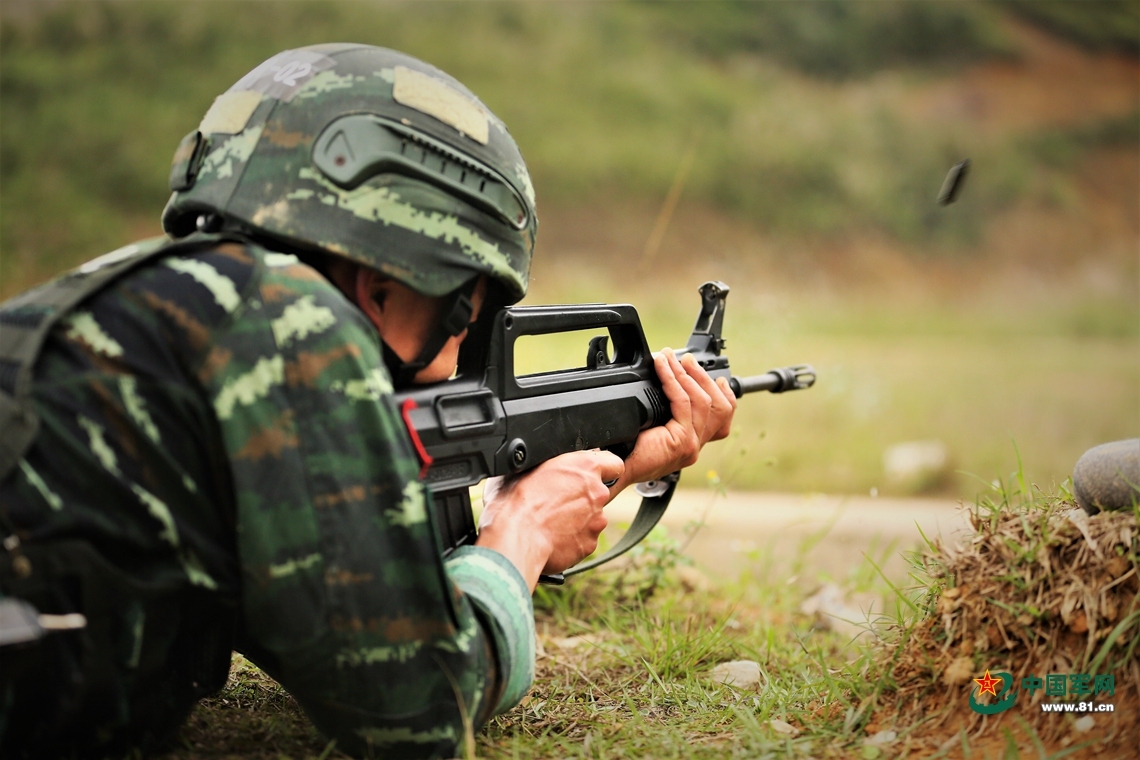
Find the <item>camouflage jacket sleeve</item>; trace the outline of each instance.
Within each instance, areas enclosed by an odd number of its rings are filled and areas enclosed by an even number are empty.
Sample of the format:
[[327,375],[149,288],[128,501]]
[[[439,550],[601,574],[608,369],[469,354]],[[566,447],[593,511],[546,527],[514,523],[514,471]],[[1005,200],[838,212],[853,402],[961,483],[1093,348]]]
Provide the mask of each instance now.
[[[321,731],[337,739],[340,750],[389,756],[453,756],[467,726],[477,724],[520,700],[533,678],[534,636],[530,595],[520,575],[507,560],[493,551],[476,548],[457,553],[444,568],[416,458],[402,423],[390,400],[391,385],[382,363],[377,337],[362,315],[325,280],[291,256],[249,249],[264,269],[247,293],[229,293],[223,281],[214,282],[219,300],[233,305],[231,319],[215,334],[198,374],[210,394],[232,468],[248,653],[292,692]],[[208,283],[213,275],[189,259],[180,262],[189,276]]]

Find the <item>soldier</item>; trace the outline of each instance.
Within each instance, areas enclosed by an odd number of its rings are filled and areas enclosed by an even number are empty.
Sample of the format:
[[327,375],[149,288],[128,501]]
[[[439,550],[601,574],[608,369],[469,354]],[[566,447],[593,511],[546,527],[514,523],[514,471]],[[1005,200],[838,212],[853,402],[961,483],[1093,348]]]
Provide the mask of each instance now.
[[537,224],[533,191],[523,159],[504,125],[459,82],[415,58],[368,45],[336,44],[286,51],[261,64],[220,97],[175,154],[163,238],[128,245],[0,307],[0,596],[24,600],[54,620],[81,622],[26,645],[0,647],[0,756],[150,752],[171,739],[197,699],[222,687],[233,648],[243,652],[292,693],[319,729],[352,754],[451,757],[476,725],[516,704],[530,686],[534,669],[533,589],[541,572],[561,572],[593,551],[605,522],[601,509],[621,488],[691,465],[704,442],[726,436],[736,402],[726,383],[714,384],[694,362],[664,352],[655,362],[675,419],[642,434],[627,461],[599,451],[566,454],[488,492],[479,541],[442,561],[410,437],[390,399],[394,387],[449,378],[462,351],[474,350],[491,314],[525,295]]

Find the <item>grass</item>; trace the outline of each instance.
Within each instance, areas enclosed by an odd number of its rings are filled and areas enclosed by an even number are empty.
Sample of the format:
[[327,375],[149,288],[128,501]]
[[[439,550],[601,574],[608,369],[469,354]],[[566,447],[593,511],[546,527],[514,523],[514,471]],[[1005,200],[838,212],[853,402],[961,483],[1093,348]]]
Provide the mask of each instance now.
[[260,758],[317,758],[324,760],[334,755],[335,745],[320,736],[291,696],[267,675],[239,654],[234,653],[229,678],[222,692],[201,701],[183,728],[179,740],[180,747],[170,756],[184,759],[222,756]]
[[[1018,751],[1057,758],[1079,749],[1122,758],[1135,737],[1126,712],[1140,708],[1135,653],[1140,643],[1140,612],[1133,592],[1131,607],[1111,612],[1120,622],[1091,649],[1065,631],[1081,610],[1064,609],[1065,622],[1046,613],[1065,598],[1064,585],[1075,581],[1122,592],[1140,562],[1136,515],[1117,513],[1090,518],[1088,528],[1108,553],[1098,560],[1081,553],[1065,514],[1074,506],[1063,490],[1048,495],[1033,486],[1020,468],[1009,481],[987,489],[971,509],[978,537],[963,553],[933,541],[912,557],[909,578],[887,578],[871,556],[842,583],[845,593],[869,592],[886,603],[861,625],[869,634],[855,639],[828,629],[801,608],[816,583],[802,557],[818,537],[805,540],[799,557],[781,565],[761,552],[737,581],[709,581],[687,569],[677,541],[660,532],[624,567],[577,577],[561,588],[540,587],[535,597],[539,650],[536,682],[524,702],[477,733],[475,755],[482,758],[557,757],[577,758],[878,757],[1014,757]],[[970,725],[965,686],[947,689],[942,685],[946,662],[962,653],[939,635],[948,615],[969,635],[1028,613],[1036,617],[1015,634],[1033,646],[1009,652],[984,636],[971,649],[970,674],[985,667],[1051,672],[1064,660],[1074,670],[1117,674],[1116,704],[1125,724],[1100,722],[1090,735],[1074,731],[1071,719],[1053,719],[1028,704],[994,724]],[[235,658],[230,681],[220,694],[200,705],[169,760],[209,757],[304,758],[336,756],[335,749],[316,736],[285,693],[241,658]],[[755,688],[737,688],[714,683],[709,674],[716,663],[743,659],[758,663],[762,678]],[[1066,569],[1045,582],[1060,586],[1043,592],[1029,589],[1023,579],[1048,555]],[[1025,594],[1037,594],[1037,608],[1024,605]],[[1109,536],[1126,537],[1115,549]]]
[[[769,565],[766,582],[758,584],[749,579],[703,591],[684,584],[692,575],[677,572],[676,543],[659,532],[636,566],[574,578],[561,589],[540,588],[536,598],[539,657],[536,684],[520,706],[495,720],[478,735],[476,753],[481,758],[544,757],[754,757],[770,753],[804,755],[859,742],[865,711],[859,708],[874,689],[865,679],[874,666],[868,644],[852,645],[836,634],[812,628],[812,620],[798,611],[804,592]],[[315,757],[327,747],[306,727],[291,699],[238,656],[226,687],[217,697],[204,701],[181,736],[183,747],[166,756],[168,760],[237,755],[254,758]],[[765,689],[738,689],[711,682],[709,672],[716,663],[748,658],[761,664]],[[792,734],[773,729],[773,719],[794,727]],[[273,716],[276,734],[265,729],[266,715]],[[266,742],[261,750],[251,748],[258,741]]]
[[[927,591],[918,601],[926,613],[896,642],[890,675],[891,699],[883,704],[871,724],[914,725],[916,746],[950,752],[960,736],[963,757],[980,748],[1000,753],[1002,744],[1035,749],[1039,757],[1058,757],[1086,748],[1122,757],[1134,750],[1140,735],[1134,719],[1140,708],[1140,599],[1137,569],[1140,564],[1140,539],[1136,534],[1140,513],[1137,508],[1089,517],[1076,508],[1064,484],[1056,494],[1046,494],[1027,480],[1020,466],[1008,482],[995,484],[980,496],[970,515],[976,536],[955,549],[934,543],[921,559],[921,574],[914,576]],[[987,719],[966,708],[971,678],[984,671],[1011,673],[1019,689],[1013,709]],[[1115,681],[1111,693],[1052,695],[1026,688],[1025,677],[1045,678],[1047,674],[1109,676]],[[1089,700],[1114,705],[1113,714],[1095,713],[1083,729],[1042,710],[1039,703]],[[979,695],[982,705],[994,701]]]

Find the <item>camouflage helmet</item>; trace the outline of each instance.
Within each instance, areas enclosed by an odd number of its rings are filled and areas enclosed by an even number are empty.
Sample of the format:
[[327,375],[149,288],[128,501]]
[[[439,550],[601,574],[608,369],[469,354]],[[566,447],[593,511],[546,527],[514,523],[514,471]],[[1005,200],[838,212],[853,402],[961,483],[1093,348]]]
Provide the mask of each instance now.
[[171,176],[173,194],[163,214],[163,228],[175,238],[191,233],[200,219],[212,219],[305,248],[314,248],[372,267],[425,295],[440,296],[457,290],[481,272],[500,284],[508,304],[525,295],[537,224],[533,188],[519,149],[502,122],[458,81],[430,65],[396,51],[359,44],[325,44],[281,52],[255,68],[215,100],[197,130],[186,136],[175,155]]

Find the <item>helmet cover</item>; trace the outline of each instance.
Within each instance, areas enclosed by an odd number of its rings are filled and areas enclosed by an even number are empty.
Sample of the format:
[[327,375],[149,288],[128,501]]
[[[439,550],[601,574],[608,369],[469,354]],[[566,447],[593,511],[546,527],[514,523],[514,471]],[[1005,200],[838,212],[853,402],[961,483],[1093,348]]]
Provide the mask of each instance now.
[[511,303],[525,295],[537,226],[533,188],[522,156],[504,124],[459,82],[434,67],[397,51],[357,44],[327,44],[285,51],[262,63],[215,100],[196,131],[186,137],[176,153],[171,175],[173,194],[163,214],[163,228],[174,237],[190,233],[199,214],[214,212],[230,223],[305,247],[316,248],[373,268],[423,294],[437,297],[454,291],[479,273],[498,281]]

